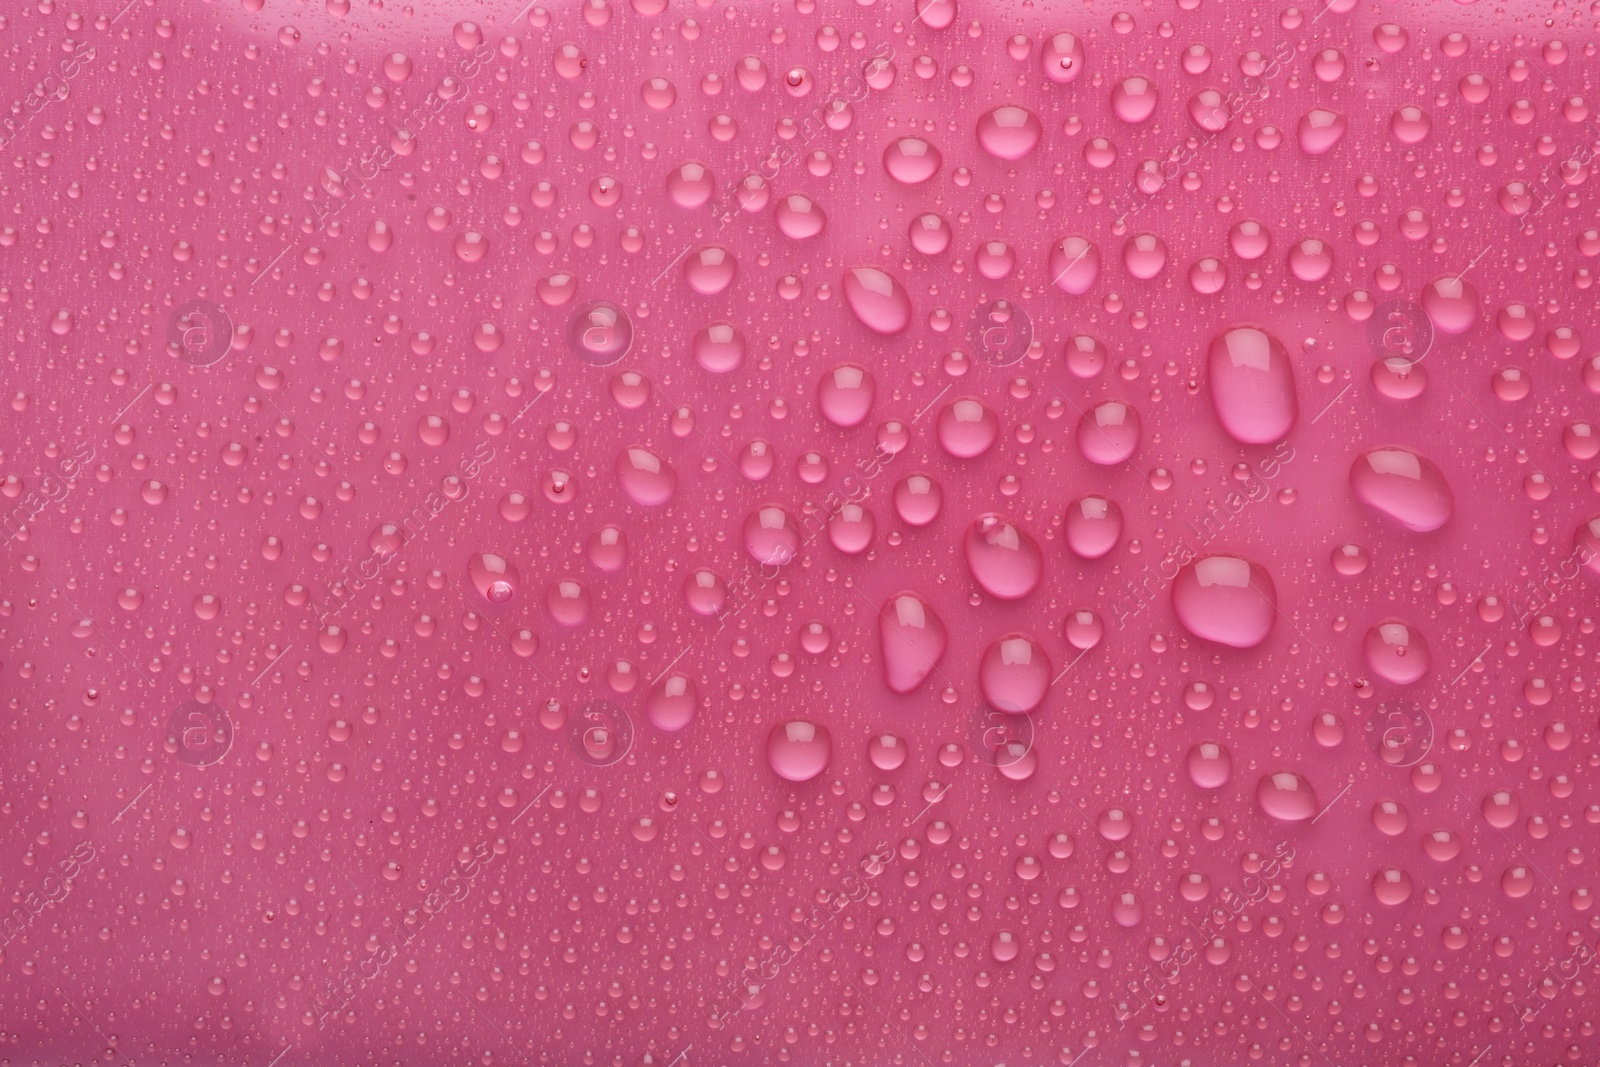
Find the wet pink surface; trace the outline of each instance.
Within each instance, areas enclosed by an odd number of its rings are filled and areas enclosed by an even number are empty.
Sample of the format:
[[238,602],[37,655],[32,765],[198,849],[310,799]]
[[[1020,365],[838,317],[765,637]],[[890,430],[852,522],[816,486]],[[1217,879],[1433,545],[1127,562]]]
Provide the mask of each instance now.
[[516,5],[154,0],[87,10],[43,0],[0,16],[4,93],[0,321],[4,328],[0,740],[0,1063],[269,1064],[1596,1064],[1594,854],[1600,848],[1594,618],[1600,607],[1600,357],[1595,354],[1597,13],[1587,4],[1169,4],[651,0]]

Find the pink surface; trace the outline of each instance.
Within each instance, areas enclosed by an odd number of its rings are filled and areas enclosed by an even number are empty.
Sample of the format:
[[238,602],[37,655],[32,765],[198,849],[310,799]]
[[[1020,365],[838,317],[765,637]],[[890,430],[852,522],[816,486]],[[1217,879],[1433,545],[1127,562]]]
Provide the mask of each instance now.
[[1597,11],[1584,3],[1174,4],[647,0],[530,4],[144,0],[92,10],[33,0],[0,15],[3,387],[0,804],[0,1062],[19,1064],[1297,1064],[1595,1064],[1596,918],[1600,356],[1595,355]]

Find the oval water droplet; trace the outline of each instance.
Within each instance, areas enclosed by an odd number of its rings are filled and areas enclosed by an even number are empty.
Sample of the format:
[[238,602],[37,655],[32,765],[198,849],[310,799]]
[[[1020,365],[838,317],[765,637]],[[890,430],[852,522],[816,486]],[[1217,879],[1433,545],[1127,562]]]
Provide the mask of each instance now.
[[1416,532],[1430,532],[1443,526],[1453,514],[1454,496],[1442,473],[1432,462],[1413,450],[1399,446],[1383,446],[1367,450],[1358,457],[1350,470],[1349,483],[1356,498],[1406,528]]
[[894,335],[902,332],[911,324],[912,304],[909,295],[899,281],[887,272],[875,267],[860,266],[846,270],[843,279],[843,288],[846,299],[856,318],[870,330],[883,335]]
[[990,154],[999,159],[1009,161],[1020,160],[1033,151],[1042,136],[1042,126],[1038,118],[1026,108],[1013,104],[1006,104],[987,112],[978,119],[977,134],[980,145]]
[[1026,596],[1036,588],[1043,574],[1043,555],[1033,538],[1001,514],[987,513],[978,517],[969,525],[964,542],[964,556],[974,579],[990,595],[1003,600],[1015,600]]
[[908,591],[892,596],[880,612],[879,625],[885,684],[895,693],[904,694],[915,691],[937,667],[946,649],[947,635],[943,621],[930,605],[917,594]]
[[1298,405],[1292,365],[1286,347],[1262,327],[1241,323],[1223,330],[1213,341],[1209,349],[1208,378],[1214,410],[1225,431],[1244,444],[1272,444],[1286,436],[1297,421]]
[[1171,601],[1179,622],[1196,637],[1237,648],[1250,648],[1261,644],[1271,633],[1277,612],[1276,589],[1270,574],[1258,564],[1239,556],[1224,554],[1212,554],[1195,559],[1180,569],[1172,584]]
[[620,451],[615,463],[616,476],[625,493],[634,503],[648,507],[658,507],[670,501],[677,487],[677,475],[671,466],[659,456],[641,447],[635,446]]

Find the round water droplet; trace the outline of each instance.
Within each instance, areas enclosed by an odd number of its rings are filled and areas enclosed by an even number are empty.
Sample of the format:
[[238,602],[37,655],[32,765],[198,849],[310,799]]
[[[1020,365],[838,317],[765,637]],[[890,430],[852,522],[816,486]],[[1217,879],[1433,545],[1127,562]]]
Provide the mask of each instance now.
[[995,933],[991,936],[989,947],[991,958],[998,963],[1008,963],[1017,958],[1021,948],[1021,942],[1017,935],[1010,931],[1002,930]]
[[1159,98],[1159,93],[1155,82],[1148,78],[1136,75],[1118,82],[1112,89],[1110,96],[1113,113],[1125,123],[1136,124],[1146,121],[1154,114]]
[[818,388],[819,407],[824,417],[836,426],[850,428],[860,425],[870,415],[875,395],[875,381],[872,375],[859,365],[846,363],[838,365],[823,375]]
[[1447,276],[1437,278],[1424,288],[1420,297],[1421,305],[1436,329],[1447,334],[1460,334],[1469,329],[1476,321],[1478,314],[1478,295],[1473,287],[1458,276]]
[[801,543],[801,535],[786,510],[777,504],[769,504],[758,508],[747,517],[743,530],[744,541],[747,552],[759,564],[770,566],[785,566],[797,556]]
[[1266,815],[1283,822],[1300,822],[1313,818],[1318,812],[1317,798],[1310,783],[1303,775],[1290,771],[1281,771],[1265,775],[1259,780],[1256,796],[1259,807]]
[[937,519],[942,509],[942,489],[930,476],[920,473],[914,473],[906,476],[897,483],[894,492],[894,503],[898,516],[910,526],[921,527],[928,525]]
[[1137,411],[1122,402],[1108,400],[1098,404],[1083,415],[1078,424],[1076,438],[1079,449],[1085,458],[1096,464],[1108,466],[1124,463],[1131,459],[1138,447],[1141,434],[1141,421]]
[[916,0],[915,9],[918,21],[934,30],[943,30],[952,25],[958,13],[957,0]]
[[1231,778],[1231,752],[1218,741],[1202,741],[1189,749],[1186,763],[1189,776],[1196,786],[1206,789],[1216,789],[1226,785]]
[[1353,576],[1364,573],[1370,563],[1370,556],[1364,547],[1354,544],[1344,544],[1333,550],[1332,561],[1335,570],[1342,575]]
[[702,568],[692,572],[685,578],[683,587],[685,600],[690,609],[701,616],[710,617],[719,615],[727,603],[727,585],[715,572]]
[[919,137],[904,137],[890,143],[884,151],[883,165],[890,177],[903,184],[913,185],[925,182],[936,174],[942,164],[942,154],[932,143]]
[[1341,140],[1348,128],[1348,121],[1344,115],[1331,109],[1318,107],[1308,110],[1299,120],[1297,131],[1298,140],[1301,150],[1309,155],[1321,155],[1333,149]]
[[1086,651],[1097,646],[1103,638],[1105,630],[1104,622],[1098,614],[1089,610],[1078,610],[1065,617],[1064,634],[1068,642],[1072,647],[1081,651]]
[[1104,344],[1094,337],[1082,334],[1071,337],[1066,343],[1064,356],[1069,372],[1081,379],[1093,378],[1103,371],[1109,359],[1109,354]]
[[1267,252],[1270,246],[1271,234],[1266,226],[1254,219],[1243,219],[1230,229],[1230,245],[1236,255],[1245,260],[1258,259]]
[[767,744],[767,755],[769,766],[779,777],[792,782],[803,783],[815,778],[826,769],[831,755],[831,737],[825,728],[807,721],[798,719],[778,724],[770,731]]
[[1410,898],[1413,889],[1411,878],[1401,869],[1394,867],[1384,867],[1378,871],[1373,880],[1373,893],[1379,903],[1389,906],[1395,906],[1403,903]]
[[552,619],[564,627],[578,627],[586,622],[590,614],[591,598],[586,588],[576,580],[564,579],[552,583],[546,590],[546,608]]
[[1429,649],[1420,631],[1403,621],[1392,619],[1378,623],[1369,629],[1364,642],[1364,654],[1369,667],[1379,677],[1396,685],[1408,685],[1419,681],[1428,671],[1430,664]]
[[1213,134],[1222,132],[1231,122],[1233,113],[1227,99],[1221,91],[1213,88],[1206,88],[1193,95],[1188,102],[1188,112],[1191,119],[1199,128]]
[[710,169],[702,163],[690,160],[683,163],[669,172],[666,183],[669,196],[674,204],[687,209],[697,208],[709,201],[715,192],[715,179]]
[[1323,281],[1332,271],[1334,263],[1332,245],[1318,238],[1308,237],[1301,240],[1291,247],[1288,254],[1288,264],[1295,277],[1304,282],[1313,283]]
[[651,723],[658,729],[669,733],[683,730],[692,723],[698,704],[698,697],[695,685],[690,679],[680,674],[671,674],[657,683],[652,689],[646,704],[646,713]]
[[1391,118],[1391,130],[1396,139],[1403,144],[1415,144],[1427,139],[1432,127],[1431,119],[1426,111],[1413,105],[1406,105],[1397,110]]
[[849,555],[854,555],[865,551],[871,546],[877,523],[872,513],[856,503],[845,503],[829,518],[828,529],[830,543],[839,551]]
[[694,292],[707,296],[713,296],[721,293],[731,285],[735,277],[737,264],[732,254],[726,249],[716,246],[707,246],[692,253],[686,258],[684,269],[685,280]]
[[1046,652],[1038,642],[1026,634],[1014,633],[1003,636],[992,643],[983,655],[979,668],[980,687],[987,702],[997,710],[1011,714],[1026,714],[1037,710],[1047,694],[1052,676],[1052,668]]
[[695,336],[692,347],[697,363],[709,373],[726,374],[738,369],[742,362],[746,351],[745,337],[733,324],[720,322],[703,327]]
[[1116,547],[1122,531],[1123,519],[1121,510],[1115,502],[1102,495],[1093,494],[1079,498],[1067,506],[1064,524],[1064,535],[1069,548],[1082,559],[1099,559]]
[[980,145],[990,154],[1001,160],[1011,161],[1020,160],[1033,151],[1042,136],[1042,126],[1038,118],[1028,109],[1012,104],[1006,104],[987,112],[978,120],[977,135]]
[[950,456],[963,459],[977,458],[989,450],[998,438],[1000,427],[998,417],[975,397],[962,397],[951,402],[942,409],[937,420],[937,436],[941,446]]
[[1049,255],[1048,268],[1052,283],[1060,290],[1071,295],[1080,295],[1088,291],[1098,279],[1100,268],[1100,254],[1098,248],[1086,238],[1078,235],[1067,235],[1054,245]]
[[775,218],[780,232],[791,239],[804,240],[821,234],[827,225],[827,218],[820,206],[807,196],[797,193],[779,198],[775,208]]
[[1167,251],[1165,243],[1154,234],[1145,233],[1134,236],[1124,245],[1123,254],[1125,267],[1129,274],[1138,279],[1147,280],[1155,278],[1165,266],[1167,259]]
[[1057,84],[1068,84],[1076,80],[1082,72],[1086,61],[1085,50],[1081,39],[1075,33],[1061,32],[1050,36],[1043,44],[1041,51],[1041,63],[1044,74],[1051,81]]

